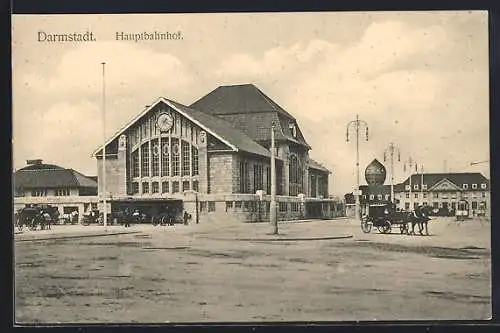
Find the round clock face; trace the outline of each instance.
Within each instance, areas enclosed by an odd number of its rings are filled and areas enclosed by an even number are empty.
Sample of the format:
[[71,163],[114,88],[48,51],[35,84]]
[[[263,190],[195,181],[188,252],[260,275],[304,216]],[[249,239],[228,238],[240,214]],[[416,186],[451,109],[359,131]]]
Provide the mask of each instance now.
[[157,119],[157,125],[161,132],[162,131],[169,131],[173,124],[173,120],[171,115],[166,113],[163,113],[159,115]]

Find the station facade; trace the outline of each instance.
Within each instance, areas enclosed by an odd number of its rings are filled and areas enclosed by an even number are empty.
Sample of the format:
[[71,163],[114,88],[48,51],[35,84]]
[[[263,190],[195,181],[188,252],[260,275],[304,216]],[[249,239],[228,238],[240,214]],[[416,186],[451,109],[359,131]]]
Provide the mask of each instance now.
[[270,161],[271,131],[274,126],[276,149],[276,182],[279,219],[328,218],[342,214],[341,203],[329,198],[328,187],[330,170],[309,158],[310,147],[303,136],[296,119],[252,84],[219,87],[190,106],[186,106],[166,98],[160,98],[139,114],[106,142],[106,187],[103,192],[102,146],[93,153],[97,160],[99,193],[105,196],[111,210],[116,210],[122,207],[141,208],[155,214],[167,205],[176,212],[177,219],[181,219],[186,211],[194,221],[226,221],[230,220],[250,222],[265,221],[269,219],[271,178]]

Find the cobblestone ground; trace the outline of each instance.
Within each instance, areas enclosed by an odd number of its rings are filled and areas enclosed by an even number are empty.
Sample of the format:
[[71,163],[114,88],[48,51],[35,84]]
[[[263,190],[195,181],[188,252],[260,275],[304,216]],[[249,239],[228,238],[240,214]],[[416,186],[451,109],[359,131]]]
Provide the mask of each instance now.
[[[488,221],[472,220],[459,223],[449,218],[435,218],[429,225],[431,236],[414,236],[400,235],[398,230],[386,235],[374,231],[364,235],[356,221],[349,219],[280,224],[280,236],[268,235],[272,228],[266,224],[247,224],[179,225],[172,227],[134,226],[130,228],[108,227],[107,233],[99,226],[54,226],[51,231],[26,232],[15,235],[15,314],[17,323],[87,323],[104,322],[131,323],[255,321],[423,320],[450,319],[487,319],[491,317],[490,284],[490,225]],[[351,235],[348,239],[294,241],[290,238],[315,238]],[[99,236],[124,231],[137,233]],[[71,238],[80,234],[88,237]]]

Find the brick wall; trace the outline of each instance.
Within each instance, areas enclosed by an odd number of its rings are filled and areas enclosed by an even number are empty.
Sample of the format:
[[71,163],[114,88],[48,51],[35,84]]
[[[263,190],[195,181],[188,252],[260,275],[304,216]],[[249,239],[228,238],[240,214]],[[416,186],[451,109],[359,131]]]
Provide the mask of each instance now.
[[[126,160],[125,151],[119,151],[117,157],[109,158],[106,159],[106,192],[108,192],[112,195],[126,195],[127,191],[126,184],[127,186],[126,169]],[[102,171],[102,158],[97,159],[98,177],[98,193],[101,193],[103,187],[102,180],[103,182]]]
[[232,193],[233,189],[233,173],[237,172],[233,168],[233,160],[234,156],[231,154],[227,154],[213,153],[208,156],[209,174],[208,180],[210,189],[210,193]]

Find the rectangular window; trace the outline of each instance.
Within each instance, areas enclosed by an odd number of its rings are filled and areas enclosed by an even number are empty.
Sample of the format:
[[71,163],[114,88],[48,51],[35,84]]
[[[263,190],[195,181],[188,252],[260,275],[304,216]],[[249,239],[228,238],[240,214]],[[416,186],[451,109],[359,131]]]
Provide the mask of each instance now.
[[139,172],[140,168],[139,163],[139,151],[137,150],[131,153],[131,164],[132,177],[139,177]]
[[427,185],[425,184],[423,184],[422,187],[423,190],[427,190]]
[[482,197],[485,198],[487,197],[487,192],[482,192]]
[[163,181],[162,184],[162,193],[168,193],[169,191],[169,182],[165,181]]
[[69,196],[70,194],[70,189],[66,188],[62,188],[64,189],[56,189],[55,192],[55,196]]
[[226,201],[226,213],[228,210],[232,210],[233,206],[233,202],[231,201]]
[[206,205],[207,203],[203,201],[201,202],[200,203],[200,212],[206,212],[207,208]]
[[150,193],[149,184],[148,182],[143,182],[142,185],[142,193],[144,194],[148,194]]
[[477,209],[478,207],[478,202],[476,201],[472,201],[472,209]]
[[216,210],[215,206],[215,202],[213,201],[209,201],[208,204],[208,212],[214,212]]
[[477,189],[477,184],[472,184],[472,189]]
[[152,193],[159,193],[159,182],[152,182]]
[[98,207],[97,203],[91,203],[91,210],[97,210]]
[[141,148],[141,161],[142,159],[141,174],[143,176],[149,176],[149,144],[147,143],[145,144],[143,144]]
[[249,189],[250,182],[248,172],[248,163],[245,161],[240,161],[240,167],[239,165],[240,173],[240,193],[248,193]]
[[240,201],[235,201],[235,208],[237,208],[241,209],[242,207],[242,202]]
[[169,146],[166,140],[167,139],[163,139],[161,143],[161,147],[162,165],[161,170],[162,168],[161,175],[164,176],[170,176],[170,164],[169,166],[170,160]]
[[378,194],[377,197],[378,200],[382,200],[382,194]]
[[31,196],[38,197],[47,196],[47,190],[45,189],[35,189],[31,191]]
[[194,180],[192,184],[192,187],[193,191],[198,192],[199,190],[199,184],[197,180]]
[[188,142],[182,141],[182,175],[185,176],[189,176],[190,174],[190,146]]
[[418,198],[419,197],[418,193],[414,193],[414,198]]
[[254,164],[254,190],[263,190],[263,166],[261,165]]
[[433,202],[433,208],[438,208],[439,204],[438,202]]
[[133,182],[132,185],[132,193],[135,194],[139,193],[139,183],[137,182]]
[[285,202],[279,202],[279,211],[282,212],[286,212],[287,210],[287,204],[289,203]]
[[158,140],[156,139],[151,142],[152,154],[152,176],[159,176],[159,166],[160,150]]
[[179,191],[179,183],[178,181],[174,181],[173,183],[172,181],[172,193],[178,193]]
[[406,202],[405,205],[405,210],[409,210],[410,206],[410,203]]
[[406,194],[406,198],[410,198],[410,193],[406,193],[405,196]]
[[437,192],[435,192],[433,196],[435,198],[439,198],[439,193]]
[[183,193],[184,191],[188,191],[190,188],[190,186],[189,181],[183,181],[182,184],[182,189]]
[[[180,172],[179,168],[180,160],[180,153],[179,148],[180,150],[177,140],[175,139],[172,139],[172,176],[179,176],[179,172]],[[174,140],[175,140],[175,144],[174,141]]]
[[193,176],[198,175],[199,173],[199,164],[198,149],[194,147],[192,147],[192,170]]
[[427,193],[423,193],[423,198],[427,198]]

